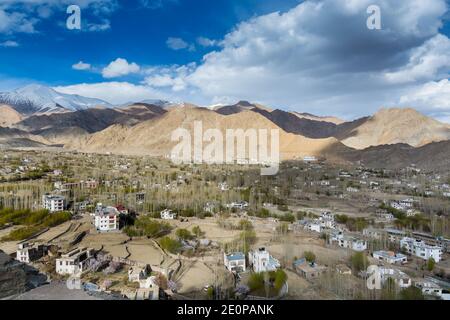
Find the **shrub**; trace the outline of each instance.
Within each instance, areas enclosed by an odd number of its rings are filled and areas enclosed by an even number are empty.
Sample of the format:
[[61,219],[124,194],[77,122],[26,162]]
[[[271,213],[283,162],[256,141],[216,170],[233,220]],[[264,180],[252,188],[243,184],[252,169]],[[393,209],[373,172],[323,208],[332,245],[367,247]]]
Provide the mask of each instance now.
[[163,249],[170,252],[171,253],[176,253],[180,250],[182,245],[181,244],[179,241],[166,236],[161,239],[159,243]]
[[176,231],[176,235],[179,240],[190,240],[194,238],[194,237],[190,231],[186,229],[179,229]]
[[251,274],[248,281],[248,285],[251,291],[256,291],[262,289],[264,286],[264,274],[262,273],[255,273]]
[[366,255],[362,252],[357,252],[351,256],[351,264],[352,266],[357,272],[362,271],[367,269],[368,264],[368,260]]
[[312,262],[311,263],[316,261],[316,256],[313,252],[309,251],[305,251],[304,253],[304,257],[308,262]]

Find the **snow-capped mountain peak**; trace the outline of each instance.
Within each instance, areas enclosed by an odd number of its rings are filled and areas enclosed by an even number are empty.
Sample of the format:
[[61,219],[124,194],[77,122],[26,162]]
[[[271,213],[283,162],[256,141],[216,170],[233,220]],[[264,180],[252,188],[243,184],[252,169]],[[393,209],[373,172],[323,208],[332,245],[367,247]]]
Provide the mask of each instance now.
[[0,103],[8,104],[14,107],[18,112],[26,114],[35,113],[54,112],[73,111],[82,110],[98,106],[107,107],[113,107],[112,105],[102,100],[93,98],[89,98],[78,95],[66,94],[58,92],[52,88],[37,84],[31,84],[13,91],[4,93],[0,93]]

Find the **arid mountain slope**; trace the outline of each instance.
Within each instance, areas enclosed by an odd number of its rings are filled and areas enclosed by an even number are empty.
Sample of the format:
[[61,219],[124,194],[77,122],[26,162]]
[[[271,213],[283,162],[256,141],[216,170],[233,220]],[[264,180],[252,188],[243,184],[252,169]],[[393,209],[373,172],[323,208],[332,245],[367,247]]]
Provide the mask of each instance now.
[[23,117],[20,113],[15,110],[10,106],[9,105],[1,104],[0,107],[0,126],[4,127],[8,127],[16,123],[22,121]]
[[364,149],[373,146],[396,144],[401,143],[410,145],[414,147],[419,147],[434,142],[444,141],[450,139],[450,130],[448,126],[433,119],[423,115],[413,109],[405,109],[393,108],[391,109],[382,109],[372,116],[368,118],[360,120],[360,124],[351,128],[346,128],[341,125],[345,130],[339,130],[335,135],[341,142],[350,147],[357,149]]
[[415,165],[420,168],[429,170],[448,171],[450,167],[450,141],[444,141],[427,144],[421,147],[415,148],[409,145],[405,144],[386,145],[371,147],[361,150],[349,149],[351,148],[328,150],[328,153],[333,153],[336,159],[343,161],[348,161],[354,163],[358,162],[368,167],[383,168],[404,168],[408,166]]
[[309,113],[305,113],[293,112],[291,113],[302,119],[307,119],[317,121],[321,121],[333,123],[337,125],[344,123],[345,121],[339,118],[332,116],[317,116]]
[[207,109],[187,106],[172,110],[160,117],[144,122],[132,127],[126,127],[122,125],[115,125],[91,135],[78,143],[69,143],[66,147],[89,152],[109,152],[123,154],[145,154],[159,156],[169,155],[172,149],[178,142],[171,141],[172,132],[178,128],[184,128],[190,131],[193,137],[193,127],[195,121],[201,121],[203,125],[203,132],[208,129],[219,129],[225,138],[225,129],[280,129],[280,150],[282,159],[290,159],[307,155],[322,155],[322,151],[340,143],[335,138],[319,139],[311,139],[298,135],[288,133],[281,129],[268,119],[255,112],[244,111],[237,114],[223,115]]
[[48,133],[54,130],[55,133],[65,129],[69,129],[78,128],[85,132],[92,133],[102,130],[112,125],[117,124],[127,125],[131,126],[143,121],[147,120],[165,113],[166,111],[157,106],[142,104],[137,104],[121,109],[94,108],[72,112],[57,113],[42,115],[34,115],[16,124],[17,128],[31,132],[36,134],[40,134],[44,132]]
[[21,130],[9,128],[0,127],[0,148],[15,148],[30,147],[34,147],[38,148],[41,147],[45,147],[51,144],[48,140],[40,136],[37,136]]

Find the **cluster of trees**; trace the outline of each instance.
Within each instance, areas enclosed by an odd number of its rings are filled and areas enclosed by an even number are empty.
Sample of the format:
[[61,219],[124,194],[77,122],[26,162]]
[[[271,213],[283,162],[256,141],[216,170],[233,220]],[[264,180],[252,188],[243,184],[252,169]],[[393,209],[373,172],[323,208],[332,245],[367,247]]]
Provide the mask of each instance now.
[[182,244],[180,240],[174,239],[170,237],[166,236],[162,238],[161,238],[159,242],[160,246],[165,250],[171,253],[178,253],[182,247]]
[[351,231],[357,231],[361,232],[364,229],[369,225],[368,221],[364,218],[360,217],[352,218],[354,217],[348,217],[346,214],[340,215],[339,214],[335,216],[335,221],[338,223],[345,224],[347,228]]
[[53,227],[65,222],[71,219],[71,214],[68,212],[63,212],[51,213],[47,210],[42,210],[32,211],[28,209],[20,210],[15,210],[7,208],[0,210],[0,226],[3,226],[7,224],[22,225],[23,227],[10,232],[10,234],[2,238],[3,241],[18,241],[26,239],[43,230],[46,228]]
[[126,226],[123,231],[130,237],[145,236],[153,238],[160,237],[170,232],[172,228],[171,228],[170,224],[152,219],[151,217],[145,216],[146,217],[141,217],[136,220],[134,225]]
[[421,230],[427,232],[431,231],[431,220],[427,218],[420,214],[408,217],[405,212],[401,211],[383,203],[380,206],[380,208],[385,210],[392,214],[396,219],[394,223],[398,228],[407,228],[413,230]]
[[287,274],[283,270],[279,269],[278,270],[269,272],[252,273],[249,278],[248,285],[251,291],[256,294],[262,294],[265,289],[265,296],[270,296],[277,295],[287,280]]

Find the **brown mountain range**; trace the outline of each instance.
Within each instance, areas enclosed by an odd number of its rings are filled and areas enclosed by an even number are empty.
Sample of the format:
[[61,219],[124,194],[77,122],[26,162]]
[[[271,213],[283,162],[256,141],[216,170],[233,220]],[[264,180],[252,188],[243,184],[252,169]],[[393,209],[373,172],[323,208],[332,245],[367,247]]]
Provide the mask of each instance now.
[[[450,126],[423,115],[412,109],[382,109],[374,115],[347,122],[331,116],[321,117],[305,113],[289,112],[243,101],[233,105],[217,107],[212,110],[189,104],[175,105],[170,108],[163,108],[156,105],[141,103],[119,108],[93,108],[80,111],[24,116],[5,104],[0,107],[0,126],[9,128],[0,128],[0,147],[38,147],[57,144],[80,151],[163,156],[168,155],[176,143],[170,140],[172,131],[178,128],[185,128],[192,131],[194,121],[202,121],[204,130],[215,128],[219,129],[224,133],[226,129],[280,129],[280,148],[282,159],[300,158],[307,155],[321,156],[337,161],[358,161],[371,166],[391,167],[402,166],[414,163],[425,166],[450,167],[446,159],[450,157]],[[429,159],[430,152],[436,155]]]

